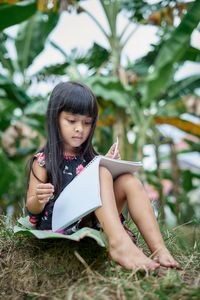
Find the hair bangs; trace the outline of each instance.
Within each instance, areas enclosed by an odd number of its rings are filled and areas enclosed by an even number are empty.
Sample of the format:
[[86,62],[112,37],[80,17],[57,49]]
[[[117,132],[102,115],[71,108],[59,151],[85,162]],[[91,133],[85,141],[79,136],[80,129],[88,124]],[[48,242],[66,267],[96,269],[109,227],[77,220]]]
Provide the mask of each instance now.
[[95,119],[98,113],[98,109],[96,107],[96,103],[95,98],[91,93],[91,91],[90,91],[81,85],[73,85],[72,88],[71,92],[65,97],[63,105],[62,110],[73,113],[74,114],[86,115]]

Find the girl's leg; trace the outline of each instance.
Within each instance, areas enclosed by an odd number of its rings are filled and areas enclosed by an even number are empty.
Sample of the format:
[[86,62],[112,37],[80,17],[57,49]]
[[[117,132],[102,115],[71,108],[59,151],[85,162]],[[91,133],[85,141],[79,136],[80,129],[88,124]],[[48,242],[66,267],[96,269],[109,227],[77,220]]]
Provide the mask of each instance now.
[[168,267],[174,267],[179,268],[179,264],[176,262],[167,249],[162,238],[158,224],[153,210],[149,200],[140,181],[135,177],[131,174],[124,174],[116,179],[114,183],[114,189],[115,197],[117,204],[118,209],[119,207],[119,212],[121,211],[126,201],[128,202],[128,207],[130,215],[134,222],[137,226],[150,249],[159,263],[163,266]]
[[155,269],[159,267],[159,264],[148,258],[143,254],[143,252],[136,247],[124,229],[120,221],[119,215],[113,188],[113,179],[110,173],[106,168],[100,167],[100,189],[102,204],[102,206],[97,209],[95,213],[108,238],[109,242],[109,251],[110,255],[114,260],[125,268],[131,270],[143,268],[151,269]]

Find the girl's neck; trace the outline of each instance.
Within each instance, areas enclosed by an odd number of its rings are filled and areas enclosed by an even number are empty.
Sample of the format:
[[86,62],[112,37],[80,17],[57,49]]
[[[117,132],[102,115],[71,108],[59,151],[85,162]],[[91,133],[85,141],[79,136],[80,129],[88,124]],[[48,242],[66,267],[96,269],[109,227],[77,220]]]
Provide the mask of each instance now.
[[74,150],[70,149],[72,150],[68,149],[65,149],[65,150],[64,154],[68,156],[79,156],[80,154],[80,150],[78,149],[72,149]]
[[71,153],[65,152],[64,155],[68,157],[74,157],[79,156],[79,153],[75,154],[76,153]]

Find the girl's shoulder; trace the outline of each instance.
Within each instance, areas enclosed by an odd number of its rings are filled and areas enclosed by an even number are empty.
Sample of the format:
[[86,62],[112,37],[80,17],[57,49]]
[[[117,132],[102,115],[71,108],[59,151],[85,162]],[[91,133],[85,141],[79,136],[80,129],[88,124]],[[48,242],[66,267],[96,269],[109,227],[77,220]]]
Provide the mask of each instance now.
[[34,157],[35,157],[38,164],[38,165],[42,167],[45,166],[45,156],[44,152],[39,152],[35,154]]

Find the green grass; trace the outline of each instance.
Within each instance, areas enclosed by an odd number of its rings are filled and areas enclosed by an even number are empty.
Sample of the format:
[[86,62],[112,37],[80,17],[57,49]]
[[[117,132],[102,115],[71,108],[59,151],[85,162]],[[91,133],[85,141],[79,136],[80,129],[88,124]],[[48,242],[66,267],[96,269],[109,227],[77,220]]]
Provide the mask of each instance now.
[[[66,240],[39,240],[30,236],[18,235],[14,235],[12,228],[5,224],[5,217],[1,216],[0,227],[0,299],[40,299],[57,300],[61,299],[68,300],[87,300],[91,299],[102,300],[146,299],[150,300],[181,299],[200,299],[200,244],[199,235],[200,231],[198,227],[186,226],[186,225],[169,230],[163,227],[162,230],[163,236],[170,251],[181,264],[183,271],[161,268],[157,271],[144,274],[137,272],[132,272],[124,270],[118,266],[110,264],[107,258],[107,251],[99,246],[92,239],[86,238],[79,242],[74,242]],[[138,233],[138,244],[149,256],[149,252],[141,237]],[[136,231],[136,229],[131,223],[129,226]]]

